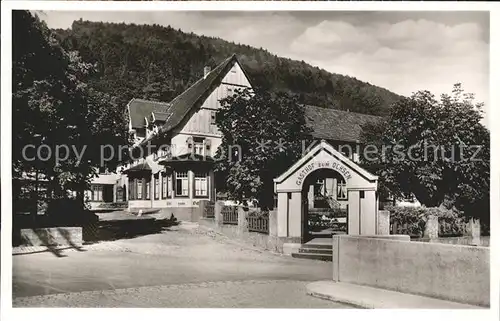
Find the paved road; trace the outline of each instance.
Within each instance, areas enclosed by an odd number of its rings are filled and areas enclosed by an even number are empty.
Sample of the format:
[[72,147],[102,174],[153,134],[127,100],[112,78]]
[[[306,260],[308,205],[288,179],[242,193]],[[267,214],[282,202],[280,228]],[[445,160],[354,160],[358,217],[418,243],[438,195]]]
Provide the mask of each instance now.
[[311,281],[331,279],[331,263],[296,259],[244,247],[220,236],[209,234],[192,224],[183,224],[159,234],[86,246],[83,251],[65,251],[62,257],[57,257],[48,252],[13,256],[13,306],[132,307],[259,307],[284,308],[345,308],[346,306],[308,296],[305,292],[305,285]]

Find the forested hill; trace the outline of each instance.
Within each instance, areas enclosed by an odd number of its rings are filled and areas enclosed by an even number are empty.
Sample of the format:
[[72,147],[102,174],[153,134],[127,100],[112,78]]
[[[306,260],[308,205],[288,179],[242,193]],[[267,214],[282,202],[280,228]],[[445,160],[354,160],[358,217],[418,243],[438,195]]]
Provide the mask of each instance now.
[[219,38],[205,37],[158,25],[144,25],[92,22],[79,20],[74,22],[71,29],[65,30],[58,29],[56,32],[64,48],[71,50],[78,50],[85,61],[97,63],[100,73],[88,81],[99,90],[115,95],[121,101],[126,102],[132,98],[140,98],[165,101],[171,100],[203,75],[203,67],[207,65],[213,67],[235,52],[254,85],[273,91],[285,90],[299,95],[301,102],[306,104],[378,115],[384,114],[391,103],[401,97],[387,90],[350,77],[331,73],[300,61],[277,57],[266,50],[226,41]]

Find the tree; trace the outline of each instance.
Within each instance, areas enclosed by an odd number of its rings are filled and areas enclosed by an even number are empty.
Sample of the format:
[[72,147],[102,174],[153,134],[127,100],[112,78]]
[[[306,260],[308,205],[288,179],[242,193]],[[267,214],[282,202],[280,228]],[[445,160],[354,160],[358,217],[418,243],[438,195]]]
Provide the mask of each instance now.
[[446,206],[453,206],[467,216],[489,218],[489,184],[490,168],[489,131],[481,124],[483,103],[474,103],[474,94],[465,94],[460,84],[455,84],[452,96],[442,94],[439,101],[429,91],[420,91],[394,104],[387,118],[377,125],[364,127],[363,140],[364,145],[372,145],[376,147],[377,153],[362,155],[362,162],[367,169],[378,175],[382,186],[398,196],[413,194],[420,203],[429,207]]
[[221,106],[216,115],[216,122],[223,136],[222,142],[217,151],[216,157],[218,161],[216,165],[217,189],[226,192],[234,199],[243,203],[251,199],[257,199],[261,208],[272,208],[274,199],[274,185],[273,180],[285,171],[297,160],[302,156],[302,143],[308,140],[309,129],[305,125],[304,109],[297,103],[297,98],[285,93],[272,94],[267,91],[258,90],[254,92],[247,89],[221,100]]
[[[128,143],[124,116],[111,96],[98,92],[84,82],[96,71],[94,65],[83,61],[78,53],[65,51],[45,24],[27,11],[14,11],[13,17],[13,178],[19,181],[27,173],[35,172],[48,181],[48,195],[54,198],[64,198],[68,196],[68,191],[78,191],[79,198],[83,201],[83,191],[88,188],[88,183],[96,174],[96,168],[101,167],[102,154],[100,146],[109,144],[116,147]],[[113,170],[117,166],[120,156],[116,154],[105,166]],[[42,154],[36,155],[35,151],[42,145],[46,145]],[[26,149],[32,144],[34,148]]]

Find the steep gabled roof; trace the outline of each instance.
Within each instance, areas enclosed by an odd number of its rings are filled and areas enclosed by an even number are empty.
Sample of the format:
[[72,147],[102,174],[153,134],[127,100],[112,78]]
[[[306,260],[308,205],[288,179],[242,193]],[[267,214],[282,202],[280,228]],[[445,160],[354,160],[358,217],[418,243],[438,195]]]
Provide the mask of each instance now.
[[382,117],[357,113],[333,109],[313,106],[305,106],[305,115],[306,125],[312,129],[311,135],[315,138],[320,139],[341,141],[348,142],[359,142],[362,130],[361,126],[367,123],[374,123],[380,121]]
[[[222,62],[214,69],[195,83],[185,91],[168,103],[151,101],[139,99],[133,99],[129,104],[130,116],[132,123],[132,128],[142,128],[145,124],[144,117],[150,117],[151,113],[155,113],[155,118],[165,122],[160,129],[160,132],[167,132],[179,125],[186,116],[192,109],[209,96],[212,91],[217,87],[233,65],[237,62],[237,56],[234,54]],[[147,143],[152,137],[141,142],[141,144]]]
[[134,98],[128,103],[129,112],[132,128],[143,128],[145,125],[145,117],[149,117],[152,112],[163,113],[168,114],[171,106],[169,103],[154,101],[147,100]]
[[166,121],[160,130],[164,131],[168,131],[174,128],[180,123],[193,107],[195,107],[202,99],[206,99],[215,87],[217,87],[237,59],[234,54],[225,60],[209,73],[195,83],[189,88],[170,102],[171,107],[170,107],[169,111],[171,115]]

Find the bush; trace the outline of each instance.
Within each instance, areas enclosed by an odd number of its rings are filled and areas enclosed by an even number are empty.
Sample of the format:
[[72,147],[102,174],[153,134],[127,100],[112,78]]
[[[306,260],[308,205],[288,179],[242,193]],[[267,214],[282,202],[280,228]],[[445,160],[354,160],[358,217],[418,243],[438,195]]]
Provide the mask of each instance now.
[[425,227],[429,216],[434,216],[438,217],[439,225],[440,227],[439,232],[440,236],[456,236],[463,235],[464,219],[452,210],[435,207],[407,207],[389,206],[385,209],[390,211],[390,223],[403,227],[403,230],[399,233],[420,237],[424,236]]

